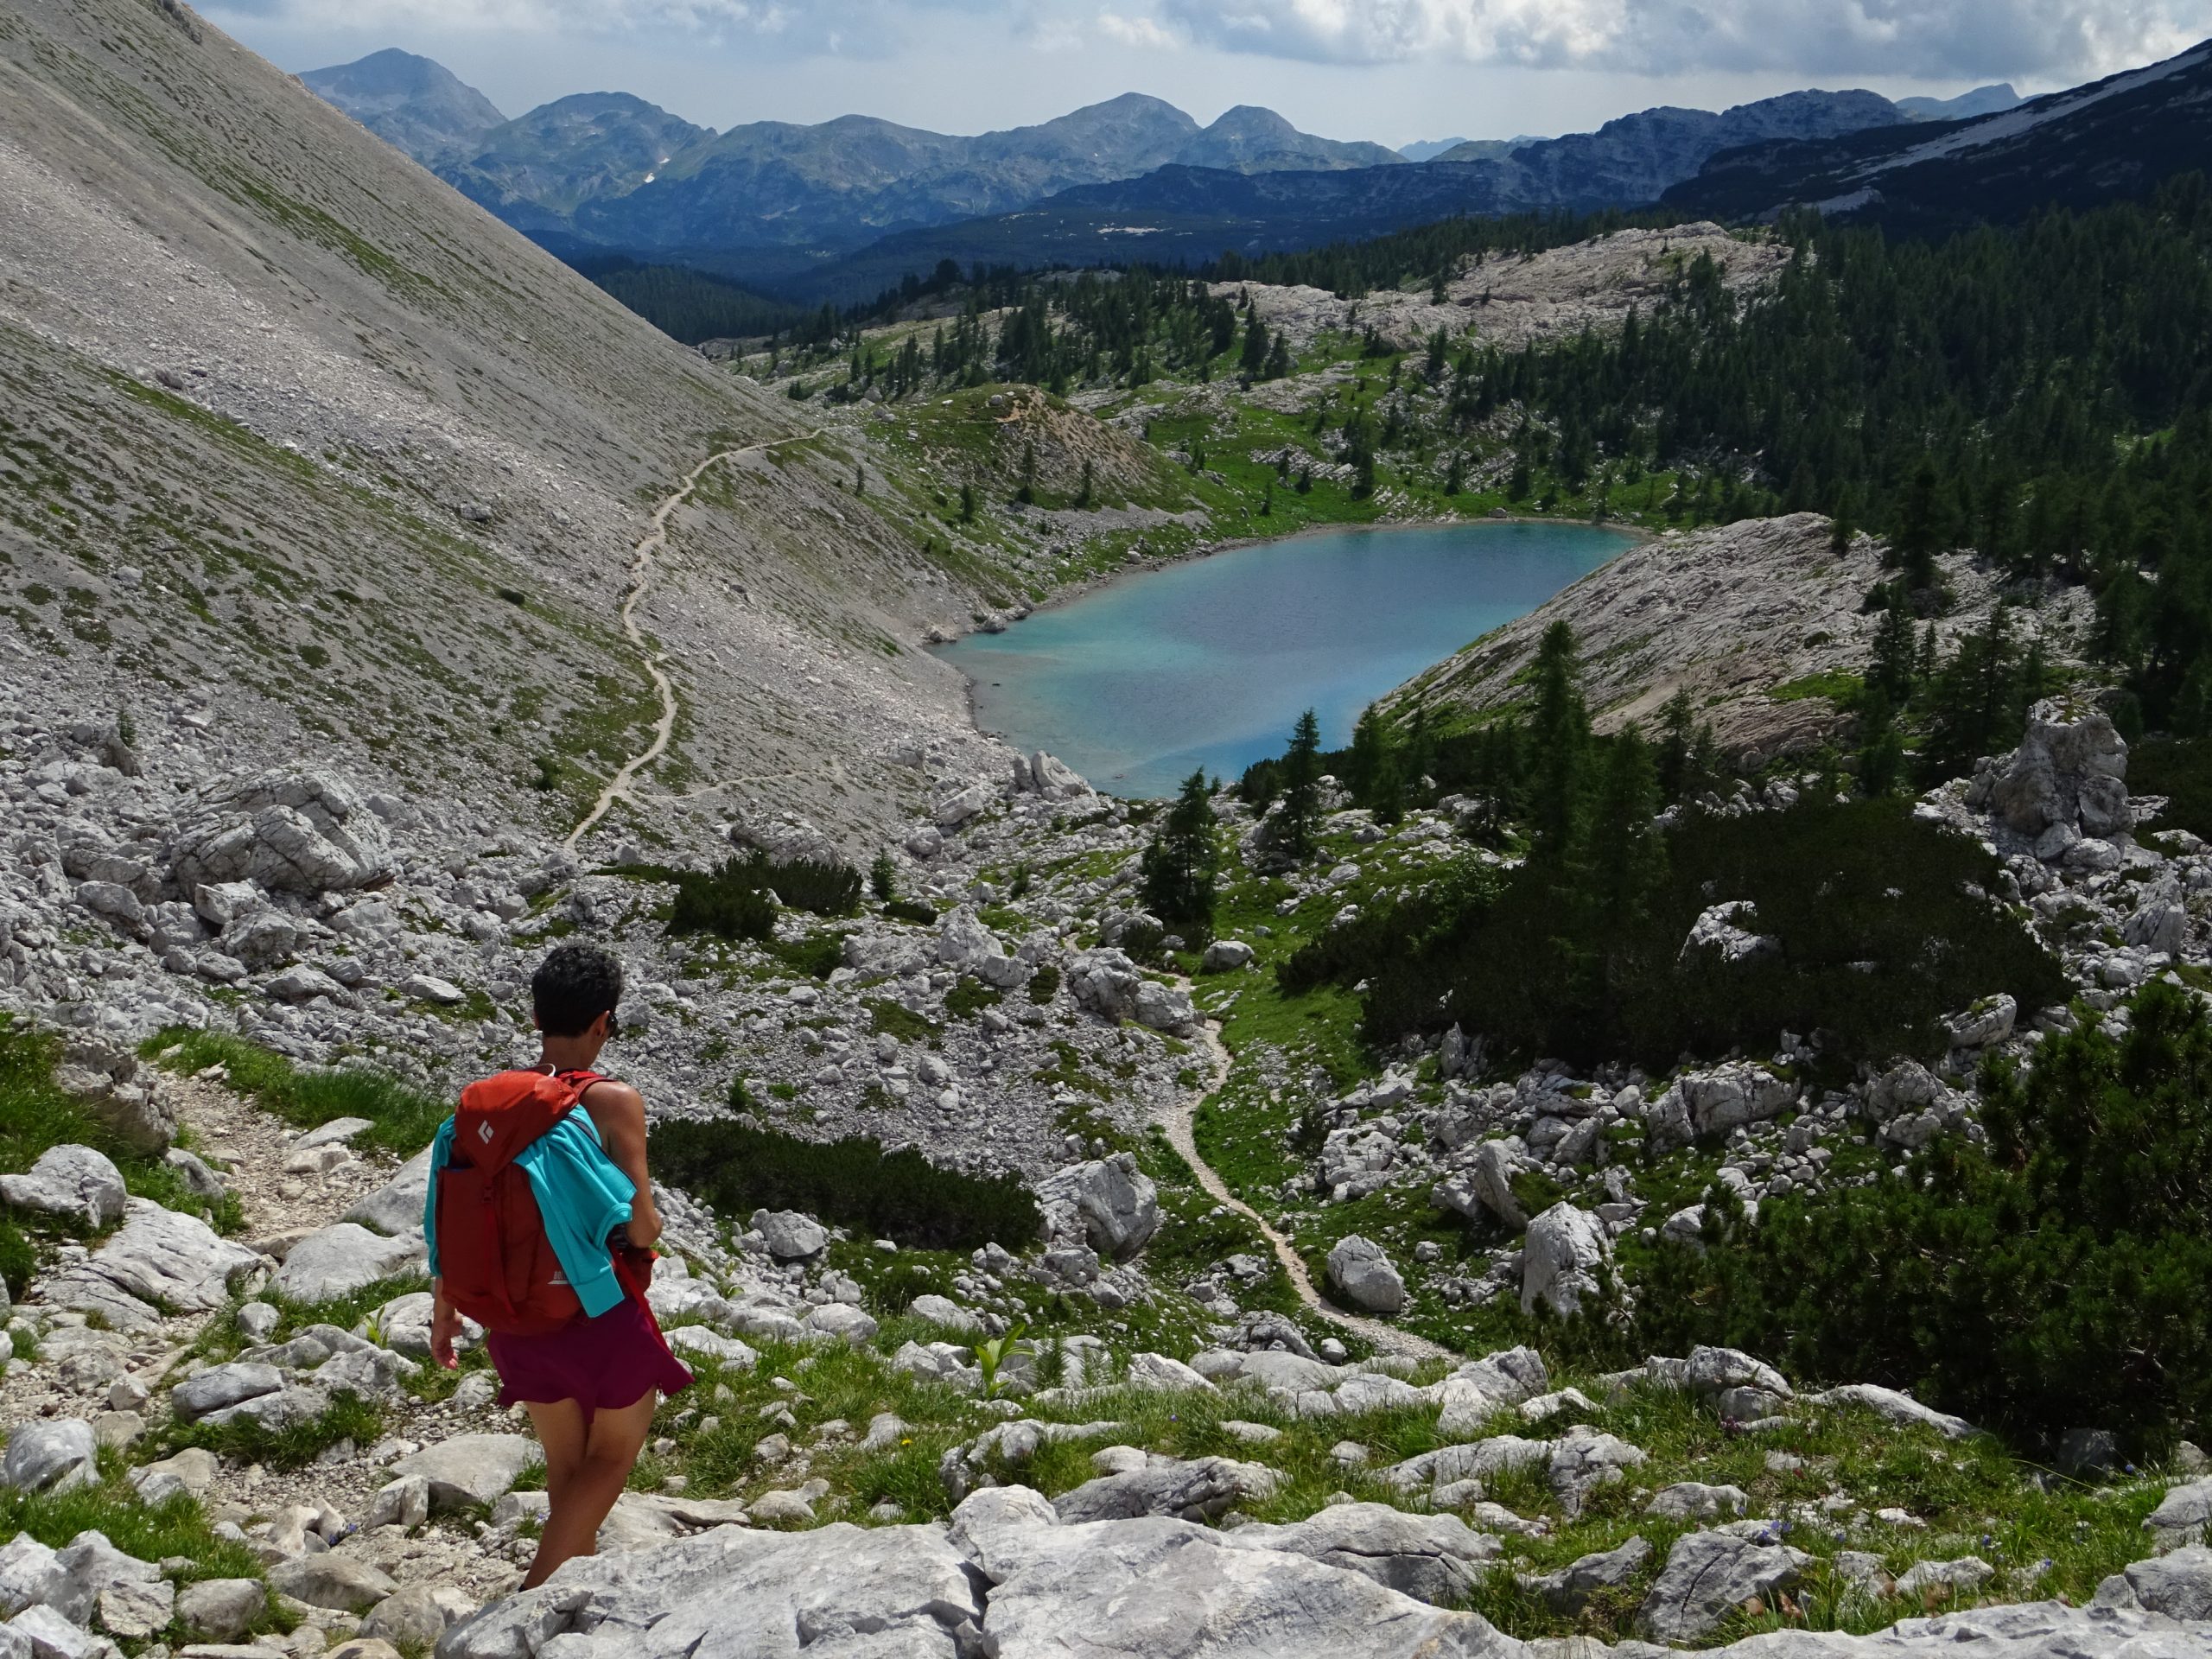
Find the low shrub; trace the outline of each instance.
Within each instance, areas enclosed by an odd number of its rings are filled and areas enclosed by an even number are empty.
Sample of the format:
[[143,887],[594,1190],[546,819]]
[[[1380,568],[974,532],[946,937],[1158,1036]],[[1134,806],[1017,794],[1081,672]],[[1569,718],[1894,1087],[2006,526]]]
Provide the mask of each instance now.
[[874,1141],[855,1136],[824,1145],[728,1119],[668,1122],[653,1128],[649,1158],[654,1176],[734,1217],[758,1208],[799,1210],[831,1223],[895,1238],[910,1248],[971,1249],[991,1241],[1015,1249],[1039,1237],[1042,1224],[1033,1200],[1016,1176],[979,1177],[938,1168],[916,1150],[887,1151]]
[[1988,1151],[1947,1137],[1916,1164],[1912,1178],[1806,1199],[1768,1199],[1755,1228],[1716,1226],[1704,1249],[1665,1246],[1638,1282],[1636,1310],[1622,1352],[1679,1352],[1700,1341],[1743,1347],[1809,1376],[1899,1386],[1982,1426],[2049,1438],[2082,1424],[2124,1432],[2144,1454],[2163,1455],[2177,1437],[2212,1428],[2212,1016],[2190,991],[2155,983],[2133,1001],[2129,1031],[2116,1041],[2094,1028],[2046,1042],[2030,1073],[1993,1062],[1984,1077]]
[[2212,841],[2212,738],[2149,740],[2137,745],[2129,756],[2128,785],[2136,794],[2167,797],[2168,805],[2155,822],[2155,828],[2183,830]]
[[794,941],[777,941],[770,947],[777,958],[796,972],[825,982],[843,961],[843,936],[831,931],[821,931]]
[[185,1564],[175,1577],[183,1583],[213,1578],[261,1579],[263,1566],[245,1544],[216,1534],[202,1507],[187,1494],[176,1493],[160,1503],[148,1506],[120,1477],[122,1459],[111,1451],[101,1455],[101,1481],[60,1492],[28,1493],[0,1484],[0,1533],[12,1538],[24,1532],[51,1548],[60,1549],[86,1530],[99,1530],[118,1549],[142,1560],[181,1560]]
[[826,917],[840,917],[853,913],[857,908],[864,883],[861,872],[838,861],[798,860],[765,867],[764,881],[784,904]]
[[1003,999],[1003,993],[972,976],[963,976],[945,995],[945,1005],[948,1014],[956,1019],[973,1019],[985,1008],[998,1005]]
[[777,906],[761,878],[764,867],[759,861],[730,858],[707,872],[674,871],[666,874],[677,888],[667,925],[672,934],[706,934],[726,939],[767,940],[773,938]]
[[197,1446],[245,1465],[256,1463],[287,1470],[304,1467],[334,1445],[349,1440],[359,1448],[373,1445],[383,1434],[384,1421],[380,1409],[350,1392],[334,1395],[328,1408],[313,1420],[272,1430],[243,1416],[219,1425],[179,1426],[169,1433],[171,1448]]
[[[1737,818],[1689,811],[1667,834],[1649,887],[1624,914],[1601,902],[1611,874],[1604,868],[1529,862],[1493,887],[1472,880],[1376,911],[1300,950],[1278,972],[1286,992],[1367,979],[1367,1034],[1380,1046],[1458,1023],[1502,1056],[1556,1056],[1580,1065],[1626,1055],[1668,1069],[1682,1056],[1770,1050],[1783,1029],[1819,1033],[1832,1055],[1852,1060],[1941,1053],[1940,1017],[2001,990],[2031,1009],[2065,1001],[2069,987],[2061,966],[2021,921],[1988,895],[1999,887],[1999,863],[1975,841],[1915,818],[1904,801],[1875,799],[1838,804],[1825,799]],[[1684,956],[1686,936],[1703,910],[1734,899],[1756,906],[1751,930],[1778,942],[1773,954],[1731,964],[1711,950]]]

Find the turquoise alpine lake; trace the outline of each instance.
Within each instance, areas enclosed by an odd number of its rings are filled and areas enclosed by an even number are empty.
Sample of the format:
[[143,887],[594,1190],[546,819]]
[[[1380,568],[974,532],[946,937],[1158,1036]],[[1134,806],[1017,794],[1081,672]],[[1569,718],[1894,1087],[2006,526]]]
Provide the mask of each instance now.
[[1582,524],[1484,521],[1415,529],[1340,529],[1250,545],[1121,579],[1065,604],[1040,611],[1000,633],[973,633],[939,652],[971,678],[977,724],[1024,752],[1049,751],[1109,792],[1134,798],[1169,794],[1196,768],[1231,779],[1255,760],[1281,753],[1301,710],[1316,710],[1325,748],[1342,747],[1367,703],[1494,628],[1522,615],[1631,544],[1631,534]]

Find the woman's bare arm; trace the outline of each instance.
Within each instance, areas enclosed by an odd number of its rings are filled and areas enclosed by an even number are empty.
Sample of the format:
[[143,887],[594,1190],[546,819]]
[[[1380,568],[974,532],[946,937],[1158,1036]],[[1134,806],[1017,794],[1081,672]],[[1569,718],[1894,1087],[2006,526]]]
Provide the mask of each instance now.
[[641,1249],[652,1246],[661,1234],[662,1224],[652,1199],[646,1157],[646,1128],[644,1103],[637,1090],[627,1084],[609,1081],[593,1084],[582,1101],[610,1157],[632,1181],[636,1190],[627,1229],[630,1243]]

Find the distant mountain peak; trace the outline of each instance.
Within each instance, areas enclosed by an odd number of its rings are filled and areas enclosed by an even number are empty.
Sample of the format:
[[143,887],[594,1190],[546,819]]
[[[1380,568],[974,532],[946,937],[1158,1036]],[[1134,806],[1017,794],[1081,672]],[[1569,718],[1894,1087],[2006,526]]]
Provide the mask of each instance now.
[[1471,142],[1461,135],[1441,139],[1416,141],[1400,146],[1397,152],[1406,162],[1415,163],[1425,162]]
[[2009,111],[2024,101],[2010,82],[1981,86],[1949,99],[1940,99],[1928,97],[1915,97],[1897,100],[1897,108],[1913,121],[1942,121],[1967,119]]
[[418,161],[429,166],[505,122],[507,118],[483,94],[433,60],[389,47],[354,61],[303,73],[299,79],[310,91]]

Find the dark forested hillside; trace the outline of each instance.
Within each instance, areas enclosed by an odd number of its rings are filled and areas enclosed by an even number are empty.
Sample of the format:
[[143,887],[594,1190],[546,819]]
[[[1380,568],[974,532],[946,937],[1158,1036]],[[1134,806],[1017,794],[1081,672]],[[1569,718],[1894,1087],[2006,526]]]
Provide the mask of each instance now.
[[1817,508],[1887,533],[1914,588],[1935,550],[1969,544],[2022,575],[2087,579],[2099,592],[2104,651],[2127,671],[2150,722],[2198,732],[2212,721],[2212,615],[2204,528],[2212,495],[2212,200],[2200,175],[2171,182],[2149,206],[2119,206],[2085,216],[2051,212],[2016,230],[1985,228],[1942,244],[1887,240],[1879,231],[1790,225],[1796,257],[1772,294],[1744,305],[1694,270],[1683,301],[1611,338],[1589,337],[1546,351],[1485,357],[1478,376],[1478,410],[1517,399],[1608,450],[1643,451],[1660,462],[1695,452],[1732,452],[1782,492],[1785,508]]

